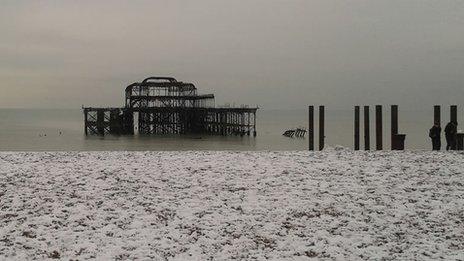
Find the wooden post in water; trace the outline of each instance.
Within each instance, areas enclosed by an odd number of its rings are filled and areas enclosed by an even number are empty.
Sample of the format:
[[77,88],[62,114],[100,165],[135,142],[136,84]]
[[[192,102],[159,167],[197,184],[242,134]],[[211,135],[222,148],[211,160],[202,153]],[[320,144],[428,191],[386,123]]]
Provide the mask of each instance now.
[[359,150],[360,148],[360,110],[360,106],[355,106],[354,111],[354,150]]
[[[450,121],[456,123],[457,125],[457,105],[451,105],[450,108]],[[451,148],[451,150],[456,150],[457,148],[458,139],[458,135],[456,132],[454,135],[454,143],[452,143]],[[459,139],[461,139],[460,137]]]
[[369,116],[369,106],[364,106],[364,146],[365,150],[370,150],[370,139]]
[[308,127],[308,134],[309,146],[309,150],[312,151],[314,150],[314,106],[309,106],[308,111],[309,114],[308,119],[309,120]]
[[451,105],[450,108],[450,121],[452,122],[456,122],[457,124],[457,105]]
[[382,107],[381,105],[377,105],[375,106],[376,116],[376,150],[382,150],[383,148],[383,141],[382,127],[383,129],[382,122]]
[[87,137],[88,133],[88,113],[87,109],[84,109],[84,116],[85,124],[84,122],[85,134]]
[[253,115],[253,125],[254,129],[253,133],[253,137],[256,137],[257,135],[256,119],[256,112],[254,112]]
[[434,108],[434,124],[438,124],[436,125],[441,126],[441,120],[440,105],[435,105]]
[[391,105],[391,149],[394,150],[395,148],[394,143],[395,135],[398,134],[398,105]]
[[319,106],[319,150],[323,150],[324,146],[325,133],[324,132],[324,106]]

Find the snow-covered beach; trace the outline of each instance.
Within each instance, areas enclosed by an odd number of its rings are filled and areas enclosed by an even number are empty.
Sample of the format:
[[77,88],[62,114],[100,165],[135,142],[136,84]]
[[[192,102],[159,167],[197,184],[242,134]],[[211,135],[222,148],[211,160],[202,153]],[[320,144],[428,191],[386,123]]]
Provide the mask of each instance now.
[[259,259],[295,260],[318,259],[417,259],[464,259],[464,154],[439,152],[358,152],[338,148],[320,152],[217,152],[202,151],[192,152],[0,152],[0,259],[34,259],[55,258],[83,260],[91,258],[104,259],[202,260]]

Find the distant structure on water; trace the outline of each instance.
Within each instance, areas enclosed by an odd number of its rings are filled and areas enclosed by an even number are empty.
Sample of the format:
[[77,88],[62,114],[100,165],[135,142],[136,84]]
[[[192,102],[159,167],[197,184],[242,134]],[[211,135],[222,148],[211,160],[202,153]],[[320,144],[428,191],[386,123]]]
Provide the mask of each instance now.
[[298,128],[294,129],[287,130],[281,135],[292,138],[295,137],[300,138],[304,138],[305,135],[307,130],[303,128]]
[[125,88],[125,107],[117,108],[103,108],[83,107],[85,122],[85,135],[103,135],[108,134],[119,135],[148,134],[178,134],[201,133],[220,135],[251,135],[256,136],[256,115],[257,107],[253,108],[246,106],[238,108],[224,108],[215,106],[214,94],[198,95],[195,85],[178,81],[171,77],[148,77],[141,82],[133,83]]

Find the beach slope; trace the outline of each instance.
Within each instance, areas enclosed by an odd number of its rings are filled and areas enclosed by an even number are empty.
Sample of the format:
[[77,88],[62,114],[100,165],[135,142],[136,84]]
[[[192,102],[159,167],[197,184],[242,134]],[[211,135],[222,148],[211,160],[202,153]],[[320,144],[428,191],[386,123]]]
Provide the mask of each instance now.
[[105,259],[205,260],[255,259],[304,260],[311,258],[330,259],[464,259],[464,154],[435,152],[356,152],[340,148],[333,148],[323,152],[42,152],[0,152],[0,259],[33,259],[56,258],[85,260],[90,258]]

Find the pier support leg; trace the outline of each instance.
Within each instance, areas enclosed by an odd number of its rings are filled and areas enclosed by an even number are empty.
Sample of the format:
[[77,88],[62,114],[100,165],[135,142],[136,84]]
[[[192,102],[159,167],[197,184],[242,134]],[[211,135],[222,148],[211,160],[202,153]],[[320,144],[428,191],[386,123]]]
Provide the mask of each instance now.
[[382,130],[383,126],[382,125],[383,121],[382,116],[382,106],[380,105],[376,105],[375,109],[376,111],[376,150],[382,150],[383,148],[383,135]]
[[360,106],[355,106],[354,111],[354,150],[359,150],[360,148],[360,110]]
[[324,124],[324,116],[325,118],[324,106],[319,106],[319,150],[323,150],[324,146],[325,137]]
[[[450,121],[456,123],[457,123],[457,105],[451,105],[450,108]],[[453,138],[454,140],[451,144],[451,150],[456,150],[457,148],[457,133],[455,133]]]
[[309,115],[308,116],[309,123],[308,121],[308,134],[309,146],[309,150],[312,151],[314,150],[314,106],[309,106],[308,111]]
[[451,105],[450,108],[450,121],[458,123],[457,122],[457,105]]
[[369,119],[369,106],[364,106],[364,149],[366,150],[370,150],[370,131],[369,124],[370,126]]
[[404,150],[404,147],[406,134],[399,134],[398,131],[398,105],[391,105],[391,150]]
[[441,126],[441,120],[440,105],[435,105],[434,108],[434,124],[438,124],[436,125]]
[[257,136],[256,123],[256,113],[253,113],[253,119],[254,123],[253,124],[254,128],[253,135],[255,137]]
[[86,137],[88,134],[88,111],[86,110],[84,110],[84,116],[85,124],[84,122],[85,132]]
[[391,150],[394,150],[395,148],[394,144],[395,136],[396,135],[398,134],[398,105],[391,105]]
[[97,113],[97,130],[99,135],[103,135],[105,134],[104,119],[104,110],[98,110]]

